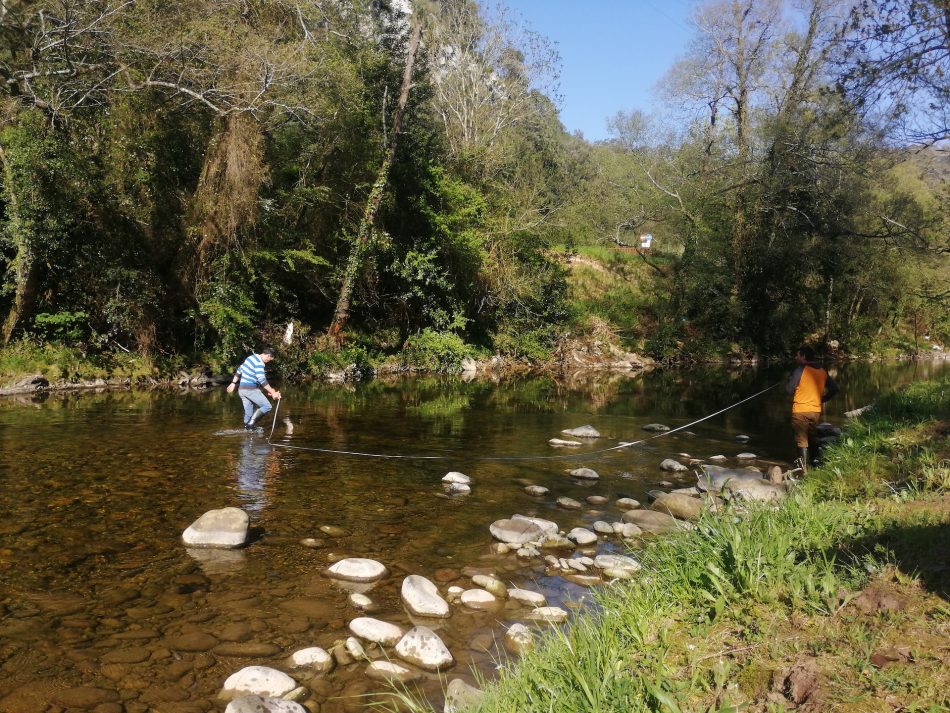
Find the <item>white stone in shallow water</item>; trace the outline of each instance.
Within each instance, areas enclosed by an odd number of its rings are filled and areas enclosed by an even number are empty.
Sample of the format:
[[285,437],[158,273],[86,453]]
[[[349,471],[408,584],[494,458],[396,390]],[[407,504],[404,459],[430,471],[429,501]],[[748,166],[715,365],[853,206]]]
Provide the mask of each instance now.
[[736,457],[741,460],[752,460],[758,457],[755,453],[747,452],[742,452],[744,453],[739,453]]
[[496,608],[499,603],[497,598],[492,594],[485,590],[476,588],[463,591],[460,597],[462,604],[470,608],[479,610]]
[[508,596],[512,599],[520,603],[533,608],[545,606],[547,602],[546,598],[543,594],[536,592],[519,588],[512,588],[508,590]]
[[353,658],[358,660],[367,658],[366,652],[364,648],[357,638],[348,636],[344,643],[344,647],[347,653]]
[[397,682],[408,683],[419,679],[421,674],[397,663],[383,660],[378,660],[370,663],[365,672],[367,677],[373,680],[388,682]]
[[727,460],[725,456],[720,454],[718,454],[705,459],[714,462],[723,462]]
[[556,438],[551,438],[548,442],[550,446],[557,447],[579,447],[583,445],[580,441],[573,441],[560,439]]
[[225,709],[225,713],[308,713],[306,708],[296,702],[274,697],[263,697],[255,695],[243,696],[230,702]]
[[349,628],[351,632],[362,639],[385,646],[391,646],[398,642],[404,633],[401,628],[393,624],[369,617],[359,617],[349,622]]
[[429,628],[422,626],[416,626],[404,635],[396,645],[395,650],[396,655],[407,662],[429,671],[441,671],[454,664],[454,659],[442,640]]
[[639,562],[633,558],[625,555],[603,554],[594,558],[594,566],[602,570],[619,569],[628,570],[631,572],[636,572],[640,570],[641,566]]
[[660,468],[665,471],[672,472],[683,472],[688,470],[687,467],[675,460],[671,459],[665,459],[660,464]]
[[183,532],[182,537],[185,544],[194,547],[203,547],[234,548],[242,546],[246,543],[249,520],[248,514],[239,508],[227,507],[206,512],[194,522]]
[[533,610],[529,616],[530,620],[541,621],[552,623],[559,623],[565,621],[568,617],[568,612],[559,607],[538,607]]
[[518,545],[541,539],[544,534],[543,530],[535,524],[527,520],[511,518],[495,521],[490,526],[490,531],[493,537],[504,543]]
[[373,602],[369,597],[361,593],[354,592],[349,595],[348,600],[350,604],[356,608],[363,610],[367,610],[373,607]]
[[473,583],[477,586],[487,591],[497,598],[503,599],[507,597],[507,587],[502,581],[491,575],[476,574],[472,578]]
[[442,483],[453,483],[469,485],[471,482],[471,478],[463,473],[457,472],[448,472],[442,479]]
[[401,589],[401,596],[404,603],[411,613],[420,616],[440,618],[447,618],[450,614],[449,604],[441,597],[435,584],[421,575],[409,575],[403,581]]
[[562,430],[560,433],[577,438],[598,438],[602,435],[593,426],[589,425],[586,425],[574,428]]
[[669,427],[663,424],[657,423],[651,423],[643,426],[642,429],[649,432],[663,432],[671,430]]
[[603,521],[595,521],[592,526],[593,530],[597,533],[602,534],[609,535],[614,533],[614,529],[611,524]]
[[263,697],[280,697],[295,689],[297,685],[293,678],[282,672],[272,668],[261,666],[248,666],[231,675],[225,682],[222,692],[222,698],[233,698],[245,695],[255,695]]
[[538,497],[544,496],[550,492],[549,489],[543,486],[535,485],[530,485],[523,488],[528,495]]
[[578,501],[573,499],[566,496],[563,496],[556,499],[557,505],[565,509],[577,510],[583,508],[582,504]]
[[514,514],[511,519],[525,521],[533,523],[546,533],[555,534],[559,531],[559,527],[556,522],[540,518],[527,516],[519,514]]
[[356,582],[373,582],[383,577],[387,572],[385,566],[374,560],[363,558],[346,558],[335,563],[327,570],[327,574],[334,578]]
[[616,506],[620,509],[624,510],[628,510],[635,509],[640,507],[640,502],[634,499],[630,498],[619,498],[616,502]]
[[534,637],[532,632],[525,624],[515,623],[508,630],[505,636],[505,644],[507,648],[515,653],[521,653],[532,646],[534,642]]
[[461,679],[457,678],[451,681],[446,690],[443,713],[460,713],[460,711],[465,711],[470,710],[479,703],[484,696],[483,691],[470,685]]
[[457,495],[465,495],[471,493],[471,488],[469,485],[461,483],[445,483],[444,488],[447,493]]
[[592,469],[584,467],[570,470],[570,475],[575,478],[589,480],[594,480],[599,479],[599,474]]
[[597,542],[598,538],[596,534],[585,528],[578,527],[573,529],[567,534],[567,538],[571,540],[580,546],[586,546]]
[[289,666],[296,668],[310,668],[320,672],[326,672],[333,668],[333,659],[327,651],[320,647],[309,647],[297,651],[292,654],[289,659]]

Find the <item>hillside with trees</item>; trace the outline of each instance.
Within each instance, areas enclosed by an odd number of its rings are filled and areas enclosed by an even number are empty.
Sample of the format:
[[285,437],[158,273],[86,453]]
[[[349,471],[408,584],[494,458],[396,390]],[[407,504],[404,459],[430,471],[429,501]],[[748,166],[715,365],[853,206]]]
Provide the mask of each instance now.
[[[5,0],[0,6],[0,315],[6,375],[64,350],[103,365],[134,358],[145,364],[228,363],[251,348],[288,337],[281,362],[289,374],[316,374],[343,364],[388,362],[433,369],[456,369],[464,357],[494,355],[543,364],[567,341],[607,335],[627,348],[669,361],[785,353],[804,338],[853,355],[923,349],[950,341],[950,221],[947,209],[948,18],[945,3],[919,0],[851,5],[831,0],[716,0],[696,6],[694,40],[668,74],[662,111],[629,111],[611,118],[612,140],[595,144],[565,131],[557,116],[559,56],[551,43],[501,7],[485,7],[469,0],[365,2],[358,0]],[[645,231],[657,236],[650,254],[629,249]]]

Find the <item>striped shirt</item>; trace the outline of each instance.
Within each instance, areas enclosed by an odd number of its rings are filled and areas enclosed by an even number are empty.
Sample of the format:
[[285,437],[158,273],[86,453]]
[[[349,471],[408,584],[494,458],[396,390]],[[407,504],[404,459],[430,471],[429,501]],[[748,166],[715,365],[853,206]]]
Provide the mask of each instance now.
[[241,376],[240,381],[239,388],[254,388],[267,385],[264,362],[258,354],[252,352],[235,372]]

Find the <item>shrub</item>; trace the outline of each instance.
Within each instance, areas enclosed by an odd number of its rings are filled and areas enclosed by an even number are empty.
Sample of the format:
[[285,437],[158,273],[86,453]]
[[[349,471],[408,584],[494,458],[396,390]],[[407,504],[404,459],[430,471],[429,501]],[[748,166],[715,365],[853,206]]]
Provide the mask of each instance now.
[[423,370],[443,372],[460,372],[462,360],[473,355],[474,351],[472,347],[465,343],[463,339],[453,332],[438,332],[428,328],[412,336],[406,341],[402,354],[403,363],[408,366]]

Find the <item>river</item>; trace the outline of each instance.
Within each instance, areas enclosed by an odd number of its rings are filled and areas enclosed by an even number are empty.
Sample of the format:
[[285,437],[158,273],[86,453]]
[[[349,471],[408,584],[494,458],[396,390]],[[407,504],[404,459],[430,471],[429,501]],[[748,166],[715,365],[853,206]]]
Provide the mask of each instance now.
[[[412,624],[399,599],[402,576],[419,573],[446,586],[473,587],[463,568],[492,569],[502,579],[545,594],[549,603],[575,612],[590,604],[591,591],[546,571],[543,562],[492,553],[488,524],[517,512],[555,520],[565,531],[600,520],[618,521],[617,497],[647,501],[646,493],[668,477],[657,465],[683,452],[702,459],[722,453],[733,466],[740,451],[753,451],[763,469],[795,457],[788,424],[788,399],[781,387],[721,415],[634,448],[598,454],[590,452],[651,435],[641,429],[652,421],[680,427],[786,378],[788,368],[662,370],[637,376],[595,375],[563,381],[540,377],[465,382],[455,377],[378,380],[351,386],[286,386],[273,442],[304,447],[398,455],[440,456],[433,460],[381,459],[273,448],[259,435],[216,435],[240,425],[240,403],[223,392],[101,392],[0,400],[0,711],[13,713],[69,710],[178,712],[224,710],[216,697],[228,675],[249,664],[285,669],[310,690],[310,707],[323,713],[360,709],[387,687],[367,680],[360,662],[311,680],[283,665],[288,655],[306,646],[328,647],[348,635],[347,623],[360,613],[347,603],[347,590],[323,574],[329,564],[347,554],[383,562],[391,574],[367,592],[378,608],[372,615],[407,628]],[[428,676],[420,689],[437,704],[445,681],[459,675],[471,682],[473,669],[490,678],[507,655],[500,645],[506,625],[523,618],[523,608],[471,613],[457,605],[438,631],[457,661],[446,677]],[[948,371],[947,362],[849,363],[834,370],[842,393],[828,405],[827,420],[841,425],[844,411],[866,405],[895,386]],[[187,549],[181,532],[205,511],[227,506],[243,507],[251,516],[252,542],[241,550],[224,551]],[[603,436],[575,451],[554,449],[547,443],[564,429],[592,424]],[[471,495],[447,497],[440,480],[450,470],[472,477]],[[561,495],[583,501],[592,494],[608,497],[609,505],[567,512],[554,502]],[[601,478],[591,484],[574,481],[566,472],[581,465],[596,469]],[[551,489],[540,499],[523,492],[528,482]],[[603,538],[597,551],[618,551],[620,542]],[[524,456],[573,456],[533,460]],[[508,455],[518,460],[479,460]],[[691,473],[676,484],[695,482]]]

